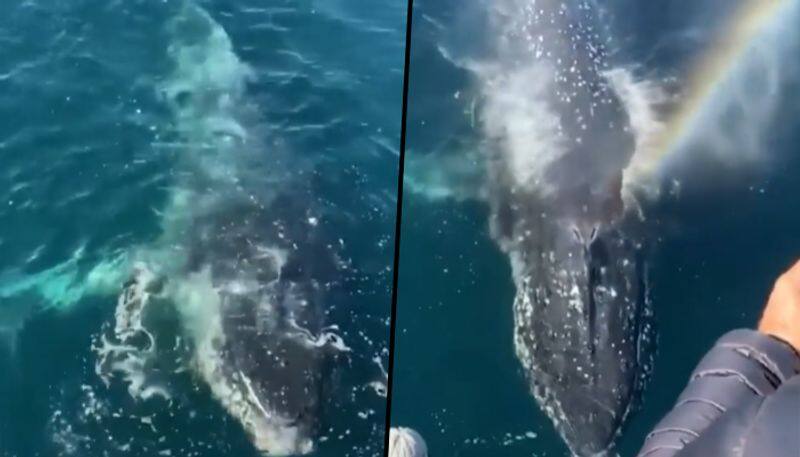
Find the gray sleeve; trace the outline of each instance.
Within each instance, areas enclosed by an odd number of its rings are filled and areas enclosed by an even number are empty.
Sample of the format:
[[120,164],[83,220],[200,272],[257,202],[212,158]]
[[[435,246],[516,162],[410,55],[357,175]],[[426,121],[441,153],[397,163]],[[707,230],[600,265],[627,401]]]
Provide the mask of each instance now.
[[638,457],[676,457],[684,447],[702,434],[705,430],[730,409],[739,408],[761,402],[787,380],[800,372],[800,356],[789,345],[758,332],[750,330],[735,330],[723,336],[701,361],[693,373],[687,386],[672,409],[647,437]]

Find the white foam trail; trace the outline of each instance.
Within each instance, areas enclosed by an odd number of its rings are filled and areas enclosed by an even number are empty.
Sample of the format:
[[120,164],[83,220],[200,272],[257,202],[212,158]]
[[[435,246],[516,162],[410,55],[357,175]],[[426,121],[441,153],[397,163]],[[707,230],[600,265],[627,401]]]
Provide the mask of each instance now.
[[329,347],[340,352],[350,352],[352,349],[348,347],[341,336],[334,332],[339,328],[335,325],[324,328],[319,335],[315,335],[309,330],[299,325],[293,315],[288,320],[288,324],[295,332],[287,332],[288,337],[293,338],[307,348],[322,348]]
[[388,373],[383,365],[382,360],[380,356],[377,355],[372,359],[376,366],[377,365],[380,370],[383,379],[370,382],[368,385],[379,397],[386,398],[388,393]]
[[144,264],[137,264],[134,268],[133,278],[127,288],[120,294],[115,311],[115,322],[111,335],[102,334],[94,340],[93,349],[97,357],[95,371],[108,387],[113,375],[120,375],[126,384],[130,396],[136,400],[146,400],[157,396],[167,399],[171,398],[168,392],[163,386],[148,382],[148,365],[156,354],[156,340],[151,332],[145,327],[144,320],[151,297],[150,289],[155,279],[153,274]]

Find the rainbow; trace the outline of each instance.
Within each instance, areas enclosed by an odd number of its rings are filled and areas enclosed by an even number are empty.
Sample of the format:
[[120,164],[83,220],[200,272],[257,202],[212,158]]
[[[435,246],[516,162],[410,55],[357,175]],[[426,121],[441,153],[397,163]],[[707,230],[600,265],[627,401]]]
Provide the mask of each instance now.
[[679,104],[649,141],[646,150],[638,151],[625,173],[639,178],[652,179],[661,163],[678,145],[685,136],[689,133],[706,106],[715,94],[718,87],[736,68],[749,49],[753,40],[791,4],[794,0],[743,0],[742,4],[721,31],[715,44],[698,59],[698,64],[690,74]]

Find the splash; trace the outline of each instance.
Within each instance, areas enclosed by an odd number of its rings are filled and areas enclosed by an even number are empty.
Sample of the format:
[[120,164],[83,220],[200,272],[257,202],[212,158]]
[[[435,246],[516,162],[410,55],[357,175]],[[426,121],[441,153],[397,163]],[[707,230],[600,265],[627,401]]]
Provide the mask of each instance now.
[[550,195],[558,191],[559,184],[548,179],[548,170],[559,162],[568,153],[569,147],[560,116],[553,110],[549,100],[552,93],[557,90],[553,76],[557,70],[546,62],[539,62],[516,69],[512,72],[493,75],[487,80],[484,89],[486,104],[483,110],[484,128],[488,137],[498,143],[507,156],[508,166],[514,185],[529,190],[536,190],[545,195]]

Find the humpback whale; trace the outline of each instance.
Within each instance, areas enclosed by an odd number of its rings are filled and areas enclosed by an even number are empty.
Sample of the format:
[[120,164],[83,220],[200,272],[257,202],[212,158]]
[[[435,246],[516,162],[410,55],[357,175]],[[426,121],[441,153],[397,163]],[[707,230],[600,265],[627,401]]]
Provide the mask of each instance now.
[[643,244],[636,237],[639,220],[629,213],[623,193],[622,175],[638,144],[624,100],[618,94],[597,12],[591,2],[529,1],[508,0],[490,7],[488,24],[498,43],[493,61],[471,65],[478,77],[481,99],[480,118],[485,140],[487,175],[486,195],[491,209],[490,233],[511,261],[516,293],[514,304],[514,347],[533,395],[575,456],[603,455],[610,450],[643,387],[651,355],[650,314]]
[[[247,101],[246,90],[254,72],[239,60],[225,31],[203,9],[186,2],[168,29],[173,40],[169,50],[173,71],[156,89],[174,118],[174,130],[165,146],[176,150],[175,182],[162,215],[160,238],[128,255],[131,273],[118,300],[114,322],[94,345],[98,358],[96,370],[107,384],[120,375],[136,400],[170,395],[169,383],[159,377],[165,353],[174,353],[175,372],[188,368],[230,415],[240,423],[258,450],[269,455],[297,455],[312,452],[326,387],[325,376],[338,354],[350,351],[327,320],[327,306],[340,289],[341,270],[347,266],[337,252],[341,245],[325,236],[328,220],[314,195],[312,173],[275,144],[267,144],[257,110]],[[173,314],[179,324],[178,337],[156,326],[159,314]]]

